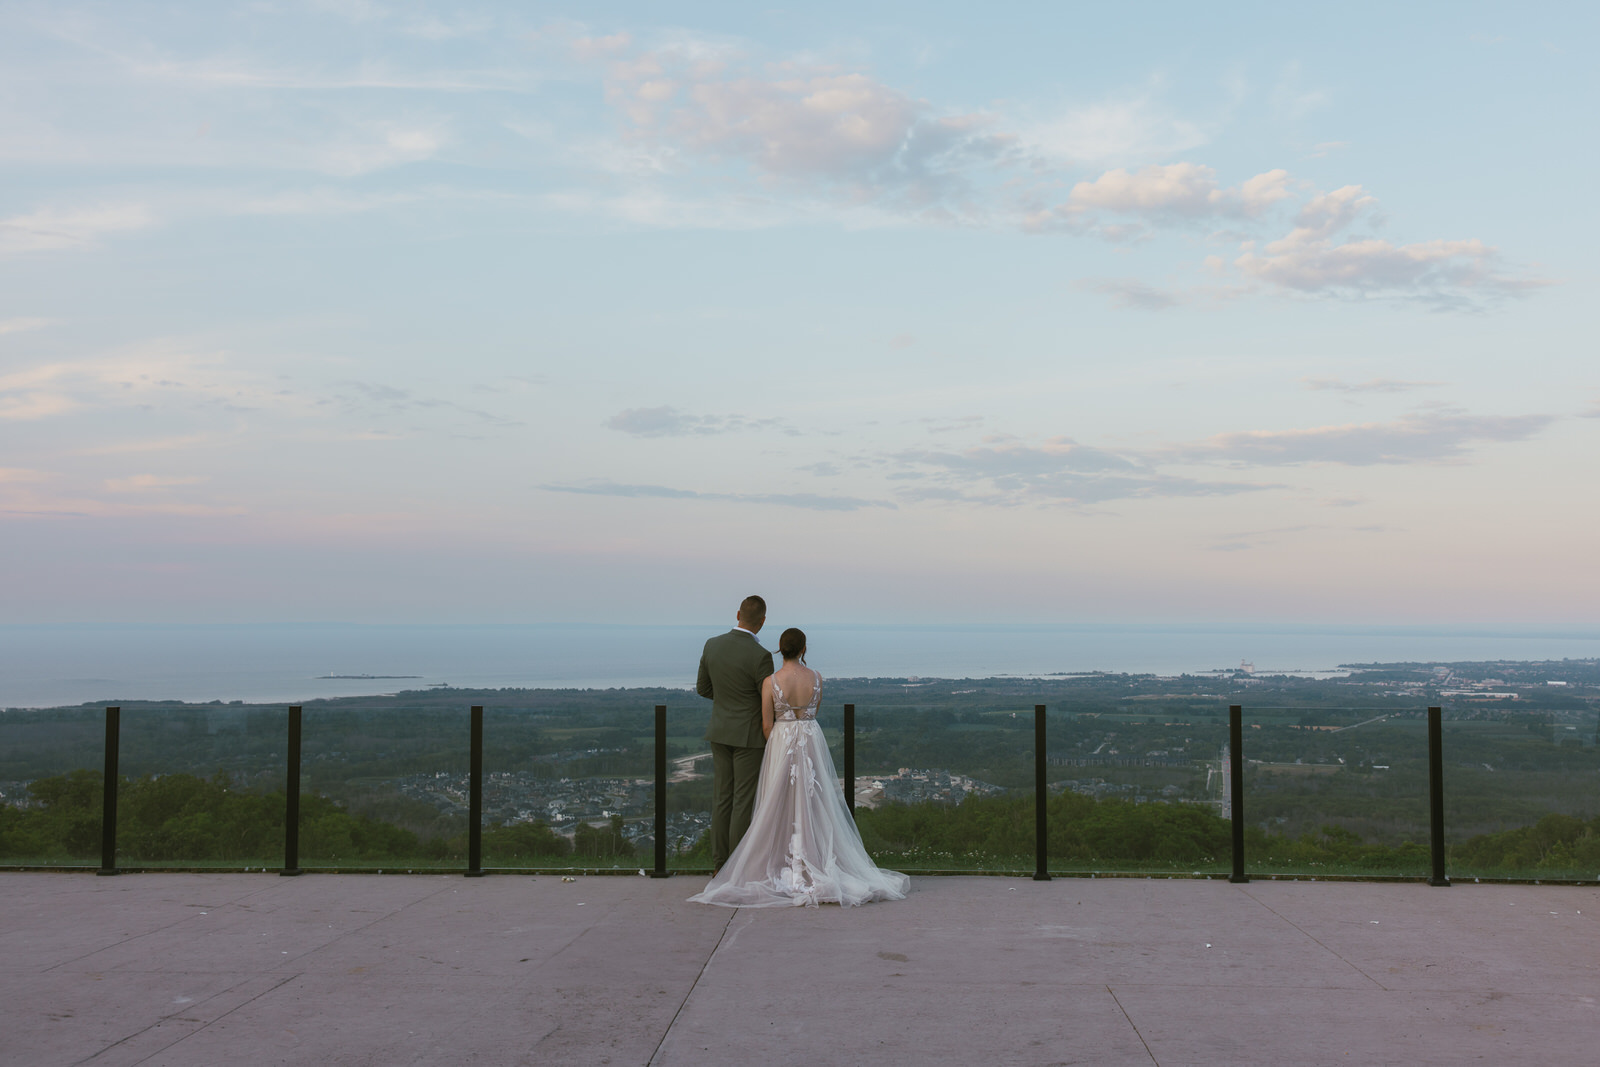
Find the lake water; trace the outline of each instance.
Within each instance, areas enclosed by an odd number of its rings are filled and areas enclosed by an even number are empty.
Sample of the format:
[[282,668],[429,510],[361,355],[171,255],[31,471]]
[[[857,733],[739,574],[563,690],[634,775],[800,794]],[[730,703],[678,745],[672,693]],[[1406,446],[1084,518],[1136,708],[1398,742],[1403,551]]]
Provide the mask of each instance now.
[[[535,687],[551,688],[692,687],[701,646],[718,626],[532,625],[367,625],[318,623],[230,625],[0,625],[0,707],[36,707],[149,699],[297,702],[328,696],[385,693],[443,683],[472,688]],[[809,629],[810,663],[826,676],[979,678],[1084,671],[1174,674],[1231,668],[1250,660],[1259,671],[1328,672],[1345,663],[1410,661],[1535,660],[1600,657],[1600,632],[1510,628],[1122,625],[816,626]],[[330,679],[322,675],[414,675],[410,678]],[[763,644],[776,646],[777,633],[763,632]]]

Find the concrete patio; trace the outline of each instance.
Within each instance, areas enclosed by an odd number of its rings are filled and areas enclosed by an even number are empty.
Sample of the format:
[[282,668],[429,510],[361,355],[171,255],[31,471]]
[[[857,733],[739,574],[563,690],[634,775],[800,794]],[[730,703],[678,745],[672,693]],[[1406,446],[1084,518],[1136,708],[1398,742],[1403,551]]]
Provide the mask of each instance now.
[[118,876],[0,873],[0,1062],[6,1065],[505,1064],[937,1063],[1030,1064],[1551,1064],[1592,1062],[1600,1029],[1600,887],[1393,884],[1101,879],[915,878],[909,900],[849,910],[728,911],[684,903],[699,878],[333,875],[143,874]]

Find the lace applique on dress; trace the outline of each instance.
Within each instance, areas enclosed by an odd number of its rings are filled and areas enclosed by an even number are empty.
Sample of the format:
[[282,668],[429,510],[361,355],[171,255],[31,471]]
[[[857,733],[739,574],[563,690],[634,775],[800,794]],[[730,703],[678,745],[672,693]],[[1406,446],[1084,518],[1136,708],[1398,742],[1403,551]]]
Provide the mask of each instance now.
[[[815,796],[820,784],[811,749],[803,732],[798,729],[784,732],[785,757],[788,763],[790,783],[797,785],[803,783],[808,796]],[[775,722],[793,722],[814,724],[820,701],[821,680],[817,672],[811,671],[813,683],[810,701],[804,708],[797,708],[789,703],[776,676],[773,680]]]

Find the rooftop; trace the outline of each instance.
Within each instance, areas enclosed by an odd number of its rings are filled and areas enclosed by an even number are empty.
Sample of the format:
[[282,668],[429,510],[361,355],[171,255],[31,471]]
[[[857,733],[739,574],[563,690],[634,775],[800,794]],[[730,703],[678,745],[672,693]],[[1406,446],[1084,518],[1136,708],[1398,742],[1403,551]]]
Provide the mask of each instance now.
[[665,1064],[758,1063],[1213,1064],[1588,1063],[1600,1018],[1600,887],[1457,885],[1118,879],[914,878],[910,899],[855,909],[730,910],[686,904],[701,878],[410,875],[131,874],[0,873],[1,1062],[27,1065],[406,1064]]

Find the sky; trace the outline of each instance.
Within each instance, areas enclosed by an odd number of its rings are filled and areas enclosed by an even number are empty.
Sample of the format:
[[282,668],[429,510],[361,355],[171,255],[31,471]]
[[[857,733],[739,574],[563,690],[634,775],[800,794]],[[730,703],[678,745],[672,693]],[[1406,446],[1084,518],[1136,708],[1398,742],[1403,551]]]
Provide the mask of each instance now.
[[669,622],[727,617],[745,593],[760,592],[789,618],[842,623],[1157,622],[1592,625],[1600,602],[1600,365],[1595,349],[1596,6],[1587,4],[883,4],[262,2],[258,3],[8,2],[0,22],[0,621]]

